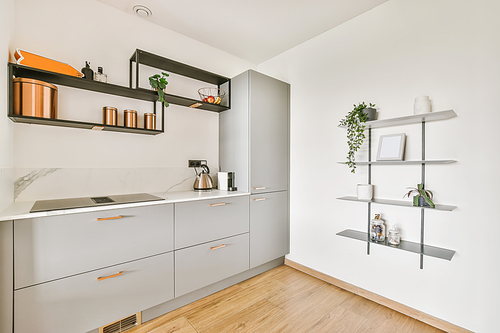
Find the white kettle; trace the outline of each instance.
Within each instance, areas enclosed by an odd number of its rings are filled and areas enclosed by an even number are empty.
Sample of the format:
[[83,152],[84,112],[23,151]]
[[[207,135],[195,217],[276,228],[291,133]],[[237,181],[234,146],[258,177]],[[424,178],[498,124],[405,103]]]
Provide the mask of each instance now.
[[201,168],[201,172],[196,175],[196,178],[193,187],[195,191],[211,191],[213,182],[212,179],[209,174],[210,172],[209,167],[206,165],[202,165]]

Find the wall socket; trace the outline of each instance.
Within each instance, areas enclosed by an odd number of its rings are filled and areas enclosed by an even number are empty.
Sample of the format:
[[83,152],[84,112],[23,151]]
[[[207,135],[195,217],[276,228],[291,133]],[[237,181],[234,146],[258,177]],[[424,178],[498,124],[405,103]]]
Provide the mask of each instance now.
[[202,166],[203,165],[207,165],[207,161],[205,160],[188,160],[188,167],[191,168],[198,168]]

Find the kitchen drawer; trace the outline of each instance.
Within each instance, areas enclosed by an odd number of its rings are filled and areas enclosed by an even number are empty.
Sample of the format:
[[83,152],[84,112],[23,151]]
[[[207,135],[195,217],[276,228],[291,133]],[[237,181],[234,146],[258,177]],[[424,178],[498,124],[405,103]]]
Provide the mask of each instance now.
[[240,235],[175,251],[175,296],[177,297],[224,279],[249,269],[249,238],[248,233]]
[[[168,253],[70,277],[15,291],[14,327],[16,333],[53,333],[86,332],[115,321],[161,303],[173,298],[174,289],[173,262],[173,252]],[[105,277],[113,275],[122,271],[122,275],[98,281],[98,277]]]
[[[14,249],[15,289],[117,264],[167,252],[173,250],[173,205],[169,204],[120,209],[115,209],[96,212],[55,216],[21,220],[15,220],[14,225]],[[118,216],[122,218],[102,220],[108,218],[113,218]]]
[[210,200],[204,200],[193,202],[175,203],[175,248],[178,249],[239,234],[244,233],[249,231],[249,196],[225,198]]

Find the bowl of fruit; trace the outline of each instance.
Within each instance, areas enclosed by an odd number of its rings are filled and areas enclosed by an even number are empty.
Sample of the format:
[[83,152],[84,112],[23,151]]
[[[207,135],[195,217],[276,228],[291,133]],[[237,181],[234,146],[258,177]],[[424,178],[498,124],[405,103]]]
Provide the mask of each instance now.
[[224,90],[216,88],[200,88],[198,91],[201,100],[204,102],[212,104],[221,104],[222,100],[224,97],[226,93]]

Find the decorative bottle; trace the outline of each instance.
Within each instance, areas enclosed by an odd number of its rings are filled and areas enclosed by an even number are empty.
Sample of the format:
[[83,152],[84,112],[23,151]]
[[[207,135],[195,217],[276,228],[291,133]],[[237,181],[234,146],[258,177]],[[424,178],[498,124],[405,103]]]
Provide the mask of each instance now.
[[85,67],[81,70],[84,75],[84,77],[82,78],[89,80],[94,80],[94,73],[90,66],[90,63],[86,61],[85,63]]
[[385,241],[385,237],[386,229],[384,222],[381,218],[380,220],[380,214],[376,214],[374,219],[371,220],[370,229],[370,240],[372,241],[379,242],[383,242]]
[[106,84],[107,80],[107,74],[105,74],[103,73],[103,69],[102,67],[98,67],[98,69],[97,73],[95,73],[94,78],[96,81],[105,82]]

